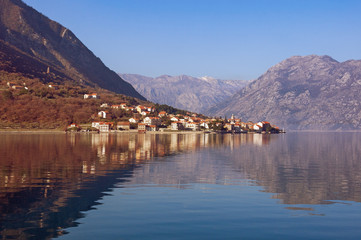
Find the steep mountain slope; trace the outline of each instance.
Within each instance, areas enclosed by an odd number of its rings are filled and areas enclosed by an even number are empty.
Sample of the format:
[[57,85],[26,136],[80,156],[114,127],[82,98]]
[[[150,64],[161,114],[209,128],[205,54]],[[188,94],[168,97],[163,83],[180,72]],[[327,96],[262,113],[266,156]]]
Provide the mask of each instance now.
[[157,103],[170,105],[174,107],[196,112],[202,112],[212,106],[226,99],[234,94],[240,89],[246,85],[247,81],[225,80],[220,80],[209,77],[196,78],[194,77],[184,75],[178,76],[173,76],[165,75],[154,78],[133,74],[120,74],[121,77],[132,84],[136,90],[149,100]]
[[256,121],[263,120],[268,120],[281,126],[290,129],[358,129],[361,127],[361,94],[361,61],[352,60],[340,63],[328,56],[321,56],[312,55],[303,57],[299,56],[291,57],[272,67],[264,74],[232,97],[228,100],[208,110],[207,113],[213,115],[226,115],[234,114],[246,120]]
[[[75,83],[80,84],[86,84],[90,86],[103,88],[111,90],[115,92],[139,98],[144,99],[131,85],[123,80],[114,72],[108,68],[69,30],[57,23],[49,19],[24,3],[20,0],[0,0],[0,38],[2,46],[6,44],[8,48],[16,52],[20,52],[21,57],[34,66],[39,65],[43,72],[46,72],[48,67],[52,72],[54,71]],[[34,70],[35,77],[42,77],[35,74],[41,74],[41,71]],[[20,67],[11,61],[12,66],[16,68]]]

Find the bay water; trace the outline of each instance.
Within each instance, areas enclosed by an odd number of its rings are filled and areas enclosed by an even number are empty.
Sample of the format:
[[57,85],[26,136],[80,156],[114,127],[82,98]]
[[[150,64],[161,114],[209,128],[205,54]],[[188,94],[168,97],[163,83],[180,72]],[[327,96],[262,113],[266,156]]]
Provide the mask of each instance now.
[[0,133],[0,239],[235,239],[361,239],[361,132],[293,132],[285,134],[272,135],[266,134],[179,134],[140,134],[124,133],[118,134]]

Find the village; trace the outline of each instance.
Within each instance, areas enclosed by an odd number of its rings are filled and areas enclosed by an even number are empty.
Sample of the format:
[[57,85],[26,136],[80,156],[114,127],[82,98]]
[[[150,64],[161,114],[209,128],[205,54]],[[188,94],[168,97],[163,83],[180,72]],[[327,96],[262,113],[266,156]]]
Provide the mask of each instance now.
[[[138,105],[134,106],[127,103],[112,104],[106,103],[102,103],[99,107],[100,111],[93,115],[94,121],[89,125],[80,125],[73,123],[67,127],[67,131],[98,132],[108,132],[135,131],[140,133],[153,132],[201,131],[209,133],[213,132],[216,133],[278,133],[283,132],[279,127],[272,125],[267,121],[263,121],[255,123],[251,122],[244,122],[232,115],[231,118],[224,117],[214,118],[209,118],[200,114],[183,111],[183,114],[179,114],[170,113],[159,108],[157,105],[153,106]],[[84,94],[84,99],[99,99],[98,93],[91,93],[89,94]]]
[[[210,118],[204,115],[187,111],[176,109],[167,105],[160,105],[144,101],[140,103],[136,101],[123,101],[118,98],[102,98],[99,94],[94,92],[78,94],[77,92],[73,97],[80,99],[85,102],[95,104],[94,112],[86,117],[90,121],[74,122],[69,122],[65,130],[68,132],[124,132],[128,131],[141,133],[152,132],[192,132],[219,133],[281,133],[285,131],[267,121],[260,121],[255,123],[250,121],[245,122],[233,115],[228,119],[227,116]],[[18,91],[28,93],[32,91],[25,82],[23,83],[7,82],[7,87],[12,91]],[[48,90],[43,92],[52,94],[70,91],[63,88],[66,86],[50,83],[42,85]]]

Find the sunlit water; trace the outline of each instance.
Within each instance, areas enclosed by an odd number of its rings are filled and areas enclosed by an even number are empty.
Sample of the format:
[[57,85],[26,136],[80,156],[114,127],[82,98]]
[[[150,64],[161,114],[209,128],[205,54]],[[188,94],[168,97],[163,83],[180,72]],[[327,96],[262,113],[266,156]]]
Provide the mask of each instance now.
[[15,134],[0,134],[0,239],[49,239],[57,237],[61,239],[361,239],[361,133],[290,133],[279,135],[251,134],[231,135],[185,134]]

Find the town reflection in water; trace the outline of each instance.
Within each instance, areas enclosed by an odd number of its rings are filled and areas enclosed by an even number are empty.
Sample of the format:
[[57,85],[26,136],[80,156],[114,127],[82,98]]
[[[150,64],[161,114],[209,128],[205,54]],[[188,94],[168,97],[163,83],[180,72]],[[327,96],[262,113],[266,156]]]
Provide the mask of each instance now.
[[[328,200],[343,200],[361,202],[361,150],[360,145],[361,133],[324,133],[320,134],[308,133],[292,133],[284,135],[252,134],[231,135],[199,134],[0,134],[0,236],[4,239],[10,238],[25,239],[46,239],[64,234],[67,227],[78,226],[76,220],[83,217],[85,212],[94,208],[102,197],[108,194],[115,187],[122,187],[127,184],[148,183],[169,185],[173,187],[185,187],[189,184],[200,182],[204,183],[227,184],[234,179],[250,179],[285,204],[316,204],[333,203]],[[163,158],[170,155],[178,156],[182,154],[189,156],[184,161],[172,162],[172,158]],[[217,161],[207,159],[207,154],[217,155]],[[288,209],[298,209],[288,205]],[[229,166],[226,171],[223,165]]]

